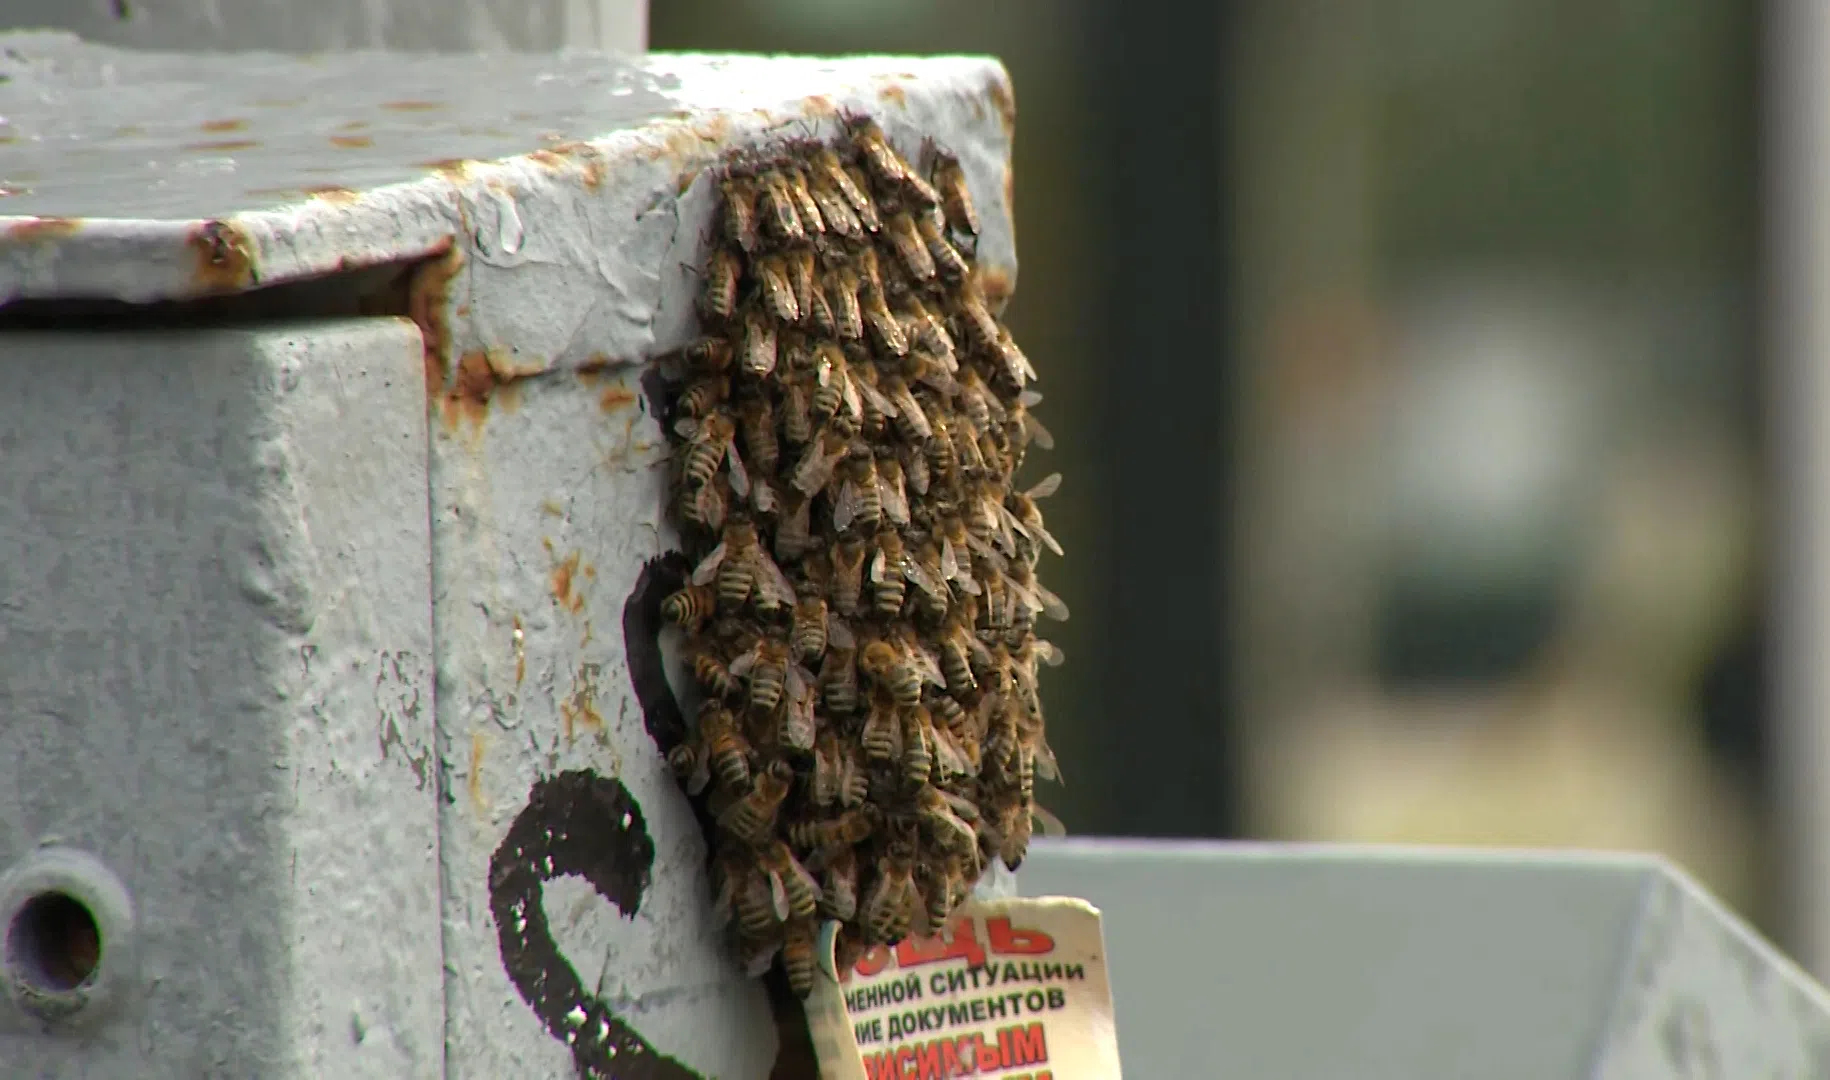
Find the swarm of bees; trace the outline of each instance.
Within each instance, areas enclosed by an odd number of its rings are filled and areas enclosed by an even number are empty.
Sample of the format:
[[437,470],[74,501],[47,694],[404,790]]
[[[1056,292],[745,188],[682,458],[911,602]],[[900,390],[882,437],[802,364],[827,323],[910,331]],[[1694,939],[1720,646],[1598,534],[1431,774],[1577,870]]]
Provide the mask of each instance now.
[[1012,486],[1029,445],[1053,446],[1032,414],[1034,369],[988,306],[973,259],[980,222],[957,159],[924,142],[921,171],[899,155],[873,120],[852,115],[836,143],[802,140],[728,161],[720,171],[719,237],[707,262],[700,308],[707,335],[686,350],[671,404],[678,466],[672,504],[695,570],[661,610],[682,632],[700,698],[691,736],[669,756],[678,777],[714,820],[713,877],[747,967],[761,975],[779,954],[794,992],[811,992],[818,920],[839,920],[838,963],[942,925],[995,857],[1014,869],[1023,859],[1035,820],[1059,828],[1033,801],[1034,777],[1058,778],[1037,690],[1038,663],[1059,663],[1060,653],[1034,633],[1039,614],[1065,620],[1068,611],[1035,577],[1042,548],[1061,554],[1037,505],[1059,485],[1058,473],[1022,492]]

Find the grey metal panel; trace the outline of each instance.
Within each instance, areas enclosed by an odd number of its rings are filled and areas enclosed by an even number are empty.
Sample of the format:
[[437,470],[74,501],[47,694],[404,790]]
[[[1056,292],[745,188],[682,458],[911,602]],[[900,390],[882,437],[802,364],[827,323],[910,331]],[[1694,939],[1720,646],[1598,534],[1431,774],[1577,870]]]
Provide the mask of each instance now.
[[1082,840],[1037,841],[1018,877],[1022,894],[1083,896],[1103,910],[1125,1071],[1140,1076],[1273,1076],[1295,1080],[1352,1077],[1361,1080],[1542,1080],[1587,1077],[1621,978],[1635,921],[1648,890],[1661,880],[1661,864],[1645,858],[1265,845]]
[[266,49],[298,53],[365,48],[405,50],[553,50],[570,46],[640,53],[647,39],[647,0],[310,0],[234,0],[228,4],[209,0],[10,0],[0,8],[0,29],[67,29],[93,41],[125,47],[181,50]]
[[[35,866],[43,844],[88,851],[124,885],[137,915],[137,951],[102,942],[103,971],[122,961],[111,1013],[48,1029],[39,1017],[0,1005],[0,1073],[39,1077],[438,1076],[443,1064],[443,1020],[438,909],[422,343],[415,328],[401,319],[191,332],[1,335],[0,470],[0,872]],[[15,990],[20,941],[13,939],[2,981]]]

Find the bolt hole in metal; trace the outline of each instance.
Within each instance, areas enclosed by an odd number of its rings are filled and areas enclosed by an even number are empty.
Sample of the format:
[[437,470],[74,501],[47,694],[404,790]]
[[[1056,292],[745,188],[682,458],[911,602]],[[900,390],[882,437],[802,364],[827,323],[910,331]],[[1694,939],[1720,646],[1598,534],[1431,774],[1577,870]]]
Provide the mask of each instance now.
[[5,940],[6,962],[15,976],[40,993],[64,993],[75,989],[93,978],[99,966],[104,944],[96,918],[86,904],[62,891],[47,891],[32,896],[17,910],[8,927]]

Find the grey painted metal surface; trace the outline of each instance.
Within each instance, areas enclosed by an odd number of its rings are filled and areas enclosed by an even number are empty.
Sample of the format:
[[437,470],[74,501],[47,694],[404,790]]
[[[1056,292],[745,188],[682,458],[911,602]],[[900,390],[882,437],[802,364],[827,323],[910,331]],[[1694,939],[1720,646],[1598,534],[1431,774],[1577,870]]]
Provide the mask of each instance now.
[[[663,521],[664,442],[641,385],[653,357],[684,344],[695,330],[692,298],[711,225],[711,164],[728,151],[800,135],[834,134],[841,109],[869,111],[911,158],[929,134],[960,155],[985,225],[979,251],[994,300],[1013,286],[1016,267],[1007,193],[1013,101],[1003,68],[987,59],[650,57],[638,63],[605,55],[449,57],[348,54],[318,57],[138,55],[44,34],[0,38],[0,183],[0,299],[188,300],[334,276],[299,304],[411,313],[424,351],[415,396],[397,404],[403,429],[428,432],[417,481],[430,527],[415,570],[430,573],[437,693],[421,686],[420,718],[435,717],[438,876],[447,1077],[608,1075],[638,1054],[663,1076],[765,1077],[777,1038],[761,987],[737,973],[710,928],[701,834],[651,738],[626,612],[645,561],[673,545]],[[221,1055],[229,1072],[271,1075],[266,1059],[174,1025],[170,1036]],[[295,951],[369,946],[320,928],[310,943],[252,955],[249,972],[286,967]],[[137,896],[141,939],[149,943],[172,915]],[[287,551],[274,552],[268,573],[287,576]]]
[[194,51],[262,49],[299,53],[369,48],[415,51],[555,50],[565,47],[583,47],[639,54],[647,43],[647,0],[310,0],[234,0],[228,4],[206,0],[10,0],[0,7],[0,30],[57,28],[74,31],[87,40],[125,47]]
[[1667,863],[1650,857],[1345,847],[1044,839],[1034,844],[1018,878],[1023,894],[1084,896],[1103,910],[1125,1070],[1140,1076],[1274,1076],[1299,1080],[1352,1076],[1364,1080],[1551,1080],[1678,1080],[1695,1077],[1770,1077],[1809,1080],[1830,1075],[1830,996]]
[[82,883],[85,870],[47,868],[39,849],[48,844],[89,854],[128,891],[137,919],[137,958],[104,950],[104,979],[114,998],[64,1025],[18,1006],[28,945],[55,955],[61,943],[9,937],[2,971],[9,1006],[0,1008],[0,1072],[10,1076],[179,1077],[232,1076],[437,1076],[443,1054],[436,841],[425,434],[419,333],[403,319],[183,333],[0,335],[0,362],[10,386],[0,410],[0,656],[0,864],[13,884]]

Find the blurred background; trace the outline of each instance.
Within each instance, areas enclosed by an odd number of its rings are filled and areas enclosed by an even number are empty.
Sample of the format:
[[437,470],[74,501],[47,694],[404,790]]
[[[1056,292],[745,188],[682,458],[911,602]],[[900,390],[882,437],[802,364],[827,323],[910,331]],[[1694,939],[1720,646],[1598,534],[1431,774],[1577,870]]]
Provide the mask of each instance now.
[[650,48],[806,52],[978,52],[1001,57],[1017,87],[1016,210],[1022,270],[1008,320],[1039,368],[1057,450],[1029,467],[1068,478],[1047,512],[1069,555],[1043,571],[1074,612],[1052,635],[1069,657],[1045,682],[1050,731],[1068,782],[1042,796],[1075,833],[1382,841],[1641,849],[1667,853],[1796,955],[1810,933],[1788,880],[1789,820],[1775,771],[1770,572],[1773,507],[1762,305],[1761,5],[1731,0],[1242,0],[1221,4],[1056,0],[676,0],[651,7]]

